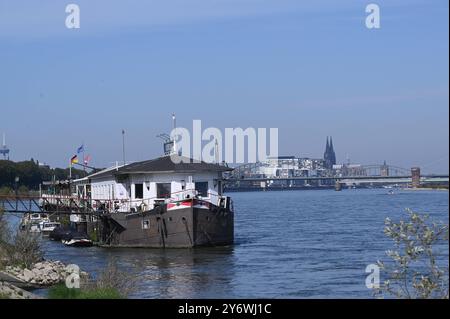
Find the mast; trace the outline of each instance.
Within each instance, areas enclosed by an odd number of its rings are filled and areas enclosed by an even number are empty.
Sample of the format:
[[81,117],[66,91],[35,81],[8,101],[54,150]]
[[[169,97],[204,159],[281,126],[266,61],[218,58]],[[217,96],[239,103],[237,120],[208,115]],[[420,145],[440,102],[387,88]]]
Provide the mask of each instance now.
[[176,118],[175,113],[172,113],[173,127],[173,131],[174,135],[173,140],[173,152],[175,155],[179,152],[177,150],[176,139],[176,129],[177,127],[176,122]]
[[219,140],[215,139],[215,163],[218,164],[219,164],[219,150],[218,141]]
[[87,164],[85,160],[86,159],[85,154],[85,148],[84,141],[82,142],[83,150],[83,160],[82,158],[83,168],[84,172],[86,172],[86,166]]
[[122,129],[122,143],[123,159],[123,165],[126,165],[125,158],[125,131],[126,130]]

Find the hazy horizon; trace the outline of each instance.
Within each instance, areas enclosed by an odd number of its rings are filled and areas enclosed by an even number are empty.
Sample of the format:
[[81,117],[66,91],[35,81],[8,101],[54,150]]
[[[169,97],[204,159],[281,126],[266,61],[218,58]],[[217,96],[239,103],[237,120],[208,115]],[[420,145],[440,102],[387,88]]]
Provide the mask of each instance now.
[[39,2],[0,0],[0,134],[5,132],[13,161],[35,159],[55,167],[67,167],[70,159],[83,141],[95,167],[105,167],[122,160],[122,128],[126,131],[127,161],[138,161],[162,155],[162,142],[155,136],[171,130],[171,113],[176,113],[178,126],[192,128],[192,120],[201,119],[204,127],[279,128],[279,154],[322,159],[327,136],[332,136],[338,163],[346,162],[348,156],[352,163],[380,164],[385,160],[389,164],[406,168],[419,165],[425,173],[449,173],[448,0],[376,1],[381,9],[381,29],[371,31],[365,27],[365,6],[372,1],[323,1],[193,0],[189,1],[171,0],[147,2],[131,1],[71,1],[81,8],[81,29],[71,31],[65,27],[65,3],[47,0]]

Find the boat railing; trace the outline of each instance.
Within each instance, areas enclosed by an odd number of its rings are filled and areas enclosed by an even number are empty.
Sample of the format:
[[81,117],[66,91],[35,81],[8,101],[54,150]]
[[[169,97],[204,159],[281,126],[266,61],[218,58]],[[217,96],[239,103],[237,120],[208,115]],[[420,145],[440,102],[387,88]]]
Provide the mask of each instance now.
[[46,204],[54,205],[60,207],[74,208],[74,213],[82,211],[86,209],[92,209],[99,212],[130,212],[147,211],[153,209],[156,205],[161,204],[175,203],[177,202],[196,199],[211,203],[215,205],[219,206],[225,197],[214,192],[208,192],[205,196],[201,196],[196,189],[188,189],[175,192],[159,197],[154,197],[138,199],[130,199],[126,198],[122,199],[81,197],[74,194],[72,195],[64,195],[42,194],[39,201],[39,206],[43,206]]
[[208,192],[206,196],[199,196],[198,191],[194,189],[189,189],[180,191],[179,191],[159,197],[154,197],[130,200],[132,199],[92,199],[92,204],[93,208],[99,210],[107,212],[130,212],[147,211],[152,209],[159,204],[163,204],[174,203],[189,200],[199,199],[216,205],[220,205],[220,200],[225,197],[213,192]]

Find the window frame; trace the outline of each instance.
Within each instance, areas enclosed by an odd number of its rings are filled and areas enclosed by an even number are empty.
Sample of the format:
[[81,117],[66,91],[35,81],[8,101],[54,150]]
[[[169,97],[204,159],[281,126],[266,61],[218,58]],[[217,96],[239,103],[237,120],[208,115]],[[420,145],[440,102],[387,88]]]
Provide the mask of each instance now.
[[[172,183],[156,183],[156,197],[159,198],[169,198],[171,197],[172,189]],[[165,187],[165,193],[163,194],[161,194],[160,186],[161,187]],[[161,195],[165,195],[166,196],[161,196]],[[168,194],[167,192],[168,190]]]
[[[203,197],[208,197],[209,195],[209,182],[207,181],[197,181],[199,182],[194,182],[194,187],[197,192],[197,195]],[[200,192],[201,191],[197,188],[197,184],[204,184],[206,185],[206,189],[204,189],[205,193],[204,194]]]
[[[135,183],[134,186],[134,199],[144,199],[144,184],[142,183]],[[136,196],[138,195],[137,188],[138,184],[140,189],[140,190],[139,194],[140,192],[141,197]]]

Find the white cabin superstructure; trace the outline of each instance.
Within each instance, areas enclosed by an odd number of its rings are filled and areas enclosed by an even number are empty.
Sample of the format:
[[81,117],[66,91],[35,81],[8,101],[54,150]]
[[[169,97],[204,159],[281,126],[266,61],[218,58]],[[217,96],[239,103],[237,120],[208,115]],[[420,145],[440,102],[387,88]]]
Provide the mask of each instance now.
[[142,247],[177,248],[222,245],[231,245],[234,241],[234,208],[231,198],[223,195],[223,173],[232,169],[224,165],[201,162],[173,154],[154,159],[110,168],[92,174],[84,178],[72,181],[68,187],[70,193],[61,199],[54,194],[42,195],[43,209],[50,212],[65,212],[69,214],[71,223],[75,225],[77,230],[93,236],[98,244],[109,247]]
[[216,164],[210,164],[202,162],[195,162],[191,159],[175,155],[161,157],[154,160],[135,163],[119,167],[113,167],[91,175],[82,179],[74,181],[78,196],[89,199],[94,209],[100,209],[110,212],[132,212],[153,210],[155,204],[176,202],[194,198],[219,206],[223,196],[223,188],[222,173],[230,168]]

